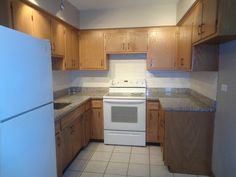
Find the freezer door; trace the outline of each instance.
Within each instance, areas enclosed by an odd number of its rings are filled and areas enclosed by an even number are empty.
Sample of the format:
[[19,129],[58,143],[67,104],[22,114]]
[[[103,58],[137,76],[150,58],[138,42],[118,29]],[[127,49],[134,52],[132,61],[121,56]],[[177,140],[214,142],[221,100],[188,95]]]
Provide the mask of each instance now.
[[0,26],[0,85],[0,122],[10,117],[14,116],[42,105],[50,102],[53,100],[52,87],[51,51],[49,41],[37,39],[22,33]]
[[56,177],[56,156],[55,145],[54,124],[53,111],[52,103],[39,109],[32,111],[20,116],[0,124],[0,130],[1,134],[0,141],[0,155],[1,159],[0,164],[0,176],[3,177]]

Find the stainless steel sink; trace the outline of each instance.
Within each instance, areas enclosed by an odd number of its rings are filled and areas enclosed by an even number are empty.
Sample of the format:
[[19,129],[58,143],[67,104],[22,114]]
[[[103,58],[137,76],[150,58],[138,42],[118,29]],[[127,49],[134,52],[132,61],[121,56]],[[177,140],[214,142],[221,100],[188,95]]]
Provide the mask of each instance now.
[[57,110],[62,109],[67,106],[71,104],[72,103],[60,102],[54,102],[54,109]]

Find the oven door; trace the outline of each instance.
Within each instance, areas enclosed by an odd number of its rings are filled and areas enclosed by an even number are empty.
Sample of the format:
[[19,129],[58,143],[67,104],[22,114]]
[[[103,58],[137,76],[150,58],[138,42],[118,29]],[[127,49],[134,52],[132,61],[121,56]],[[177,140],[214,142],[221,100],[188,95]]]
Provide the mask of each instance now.
[[104,104],[104,109],[103,107],[104,113],[104,129],[107,130],[119,130],[138,131],[145,131],[146,123],[146,100],[132,100],[124,99],[126,100],[118,99],[105,99],[103,100]]

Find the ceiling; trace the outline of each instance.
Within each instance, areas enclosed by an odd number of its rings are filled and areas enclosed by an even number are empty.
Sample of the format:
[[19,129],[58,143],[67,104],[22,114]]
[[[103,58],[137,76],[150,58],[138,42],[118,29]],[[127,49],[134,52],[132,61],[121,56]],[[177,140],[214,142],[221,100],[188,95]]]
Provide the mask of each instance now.
[[141,5],[152,4],[160,4],[171,3],[175,3],[175,4],[180,0],[67,0],[73,5],[80,10],[92,10],[101,9],[118,8],[129,7]]

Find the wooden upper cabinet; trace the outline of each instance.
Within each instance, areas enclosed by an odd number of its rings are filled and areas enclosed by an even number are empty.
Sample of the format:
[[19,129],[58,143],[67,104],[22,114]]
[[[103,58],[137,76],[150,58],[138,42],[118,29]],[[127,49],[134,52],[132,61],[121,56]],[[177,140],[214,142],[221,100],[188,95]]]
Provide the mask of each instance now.
[[209,36],[215,33],[216,33],[217,17],[217,0],[203,0],[202,3],[202,32],[202,38],[208,37]]
[[140,52],[144,53],[147,52],[148,48],[148,35],[147,31],[141,32],[143,31],[138,32],[140,31],[135,32],[136,31],[132,32],[128,32],[128,43],[127,50],[131,52]]
[[135,29],[131,30],[122,30],[112,31],[106,32],[105,37],[105,49],[106,53],[131,53],[143,53],[147,52],[148,44],[148,35],[147,31],[139,31]]
[[178,38],[178,47],[177,54],[178,52],[176,65],[178,70],[188,71],[191,70],[192,52],[192,37],[193,19],[193,14],[191,14],[185,18],[184,22],[180,25],[179,29]]
[[68,70],[78,69],[79,67],[79,49],[78,42],[79,44],[78,37],[78,31],[75,29],[70,28],[72,27],[66,27],[65,34],[65,42],[66,40],[65,47],[65,69]]
[[122,53],[127,50],[126,41],[127,41],[127,37],[125,32],[109,32],[105,34],[105,47],[106,53],[115,53],[120,52]]
[[34,10],[33,8],[33,24],[34,36],[42,39],[46,39],[50,40],[51,36],[51,21],[49,17],[45,14],[37,10]]
[[202,25],[202,3],[198,3],[194,9],[193,10],[194,17],[193,24],[193,34],[192,40],[193,44],[194,42],[198,42],[200,39],[201,41],[202,35],[201,29]]
[[33,9],[27,5],[19,1],[13,1],[11,4],[12,10],[13,28],[18,31],[31,35],[33,35]]
[[147,66],[148,70],[174,70],[175,68],[176,57],[177,43],[177,28],[175,27],[167,27],[163,28],[159,28],[153,29],[149,31],[148,45],[147,62]]
[[79,36],[79,49],[80,57],[79,55],[80,63],[80,69],[83,70],[106,70],[107,68],[107,62],[106,57],[104,51],[104,32],[102,31],[96,30],[92,30],[90,31],[80,31]]
[[34,9],[27,5],[19,1],[13,1],[12,4],[13,27],[13,28],[17,30],[42,39],[50,39],[50,18],[45,14],[44,13]]
[[55,56],[64,57],[65,53],[65,29],[64,25],[58,22],[57,20],[53,19],[51,21],[51,36],[52,52],[53,56]]

